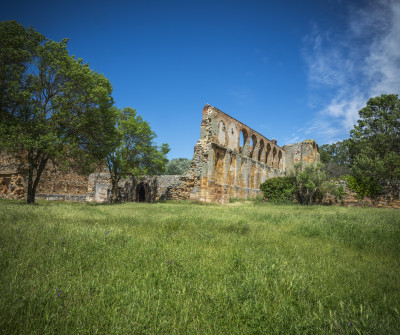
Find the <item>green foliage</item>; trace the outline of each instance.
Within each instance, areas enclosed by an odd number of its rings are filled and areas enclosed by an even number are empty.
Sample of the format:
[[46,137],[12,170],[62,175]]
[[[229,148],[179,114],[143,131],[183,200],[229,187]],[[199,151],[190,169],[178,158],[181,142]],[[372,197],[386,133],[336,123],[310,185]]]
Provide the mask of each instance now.
[[353,175],[349,175],[345,177],[345,178],[348,188],[357,193],[356,195],[358,199],[362,199],[366,196],[373,197],[381,192],[381,187],[376,183],[374,179],[367,180],[366,178],[358,179],[354,176]]
[[357,150],[351,169],[351,172],[361,196],[368,195],[378,195],[384,187],[397,191],[400,183],[400,102],[398,95],[392,94],[373,98],[367,102],[367,106],[359,111],[360,118],[357,124],[351,132],[351,137]]
[[93,71],[82,60],[68,54],[66,39],[56,42],[49,40],[31,28],[26,28],[14,21],[0,22],[0,101],[0,151],[5,151],[27,163],[28,176],[27,203],[34,203],[36,189],[42,173],[49,159],[64,168],[72,167],[83,173],[90,173],[94,168],[94,164],[104,157],[115,137],[115,117],[109,110],[113,103],[111,96],[112,88],[110,83],[104,76]]
[[117,117],[117,128],[119,143],[107,154],[106,161],[107,167],[110,173],[112,185],[111,194],[111,202],[115,202],[117,193],[117,185],[121,178],[125,176],[151,175],[158,174],[163,171],[168,160],[166,156],[170,149],[167,143],[159,147],[153,142],[156,135],[151,129],[149,124],[139,115],[137,115],[136,110],[131,108],[124,108],[122,111],[114,108],[114,111]]
[[319,148],[320,157],[321,161],[324,165],[324,169],[326,173],[329,178],[336,178],[348,174],[350,171],[351,161],[351,157],[350,153],[351,149],[351,144],[350,140],[344,140],[344,141],[328,144],[321,145]]
[[309,164],[305,165],[297,164],[295,166],[294,179],[296,187],[296,196],[299,203],[306,205],[310,205],[316,202],[320,202],[324,196],[324,184],[327,180],[327,176],[323,170],[323,165],[320,163],[316,164]]
[[244,203],[200,206],[189,202],[148,204],[144,203],[126,203],[115,206],[38,202],[38,206],[28,206],[12,201],[0,201],[0,334],[234,334],[400,334],[400,288],[400,217],[397,210],[387,209],[281,205]]
[[166,166],[165,173],[167,175],[182,175],[187,172],[190,168],[191,162],[191,160],[186,158],[175,158],[168,162]]
[[301,204],[308,205],[321,202],[324,197],[329,193],[334,195],[338,202],[343,199],[344,191],[343,187],[339,187],[332,181],[328,181],[323,164],[319,163],[320,164],[308,164],[306,165],[296,164],[294,173],[291,176],[279,177],[266,180],[260,187],[261,190],[268,201],[277,202],[292,202],[296,201]]
[[272,178],[267,180],[261,184],[260,188],[263,193],[264,197],[269,201],[274,202],[293,202],[295,193],[296,191],[295,178],[287,176],[285,177],[280,177]]

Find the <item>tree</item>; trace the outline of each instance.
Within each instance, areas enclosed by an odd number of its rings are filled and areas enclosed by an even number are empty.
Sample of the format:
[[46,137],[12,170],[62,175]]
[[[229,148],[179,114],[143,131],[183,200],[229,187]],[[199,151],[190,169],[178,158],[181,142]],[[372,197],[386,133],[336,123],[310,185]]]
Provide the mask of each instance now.
[[190,168],[191,162],[191,160],[186,158],[175,158],[168,162],[168,163],[165,170],[165,174],[168,175],[182,175],[187,172]]
[[378,194],[383,187],[387,187],[392,190],[398,190],[400,179],[400,102],[398,95],[392,94],[387,95],[385,94],[378,97],[372,98],[367,102],[367,106],[363,108],[359,111],[360,118],[351,133],[351,139],[354,144],[354,157],[351,169],[354,178],[361,188],[365,190],[365,195],[371,195]]
[[136,110],[131,108],[125,108],[122,110],[114,109],[117,115],[117,129],[119,141],[112,151],[107,154],[106,161],[107,168],[110,174],[111,182],[111,202],[116,202],[118,184],[122,177],[127,176],[135,176],[149,174],[156,174],[163,171],[168,160],[165,155],[170,151],[168,144],[163,143],[161,147],[156,146],[153,141],[156,136],[148,124],[141,116],[136,114]]
[[319,147],[320,157],[321,161],[324,165],[325,173],[331,178],[337,178],[350,173],[351,159],[351,152],[352,144],[350,140],[345,140],[343,141],[339,141],[335,143],[329,144],[325,144]]
[[324,185],[327,180],[327,176],[323,170],[323,166],[321,163],[313,164],[308,164],[303,167],[301,163],[297,163],[299,164],[295,164],[295,170],[293,175],[296,188],[296,195],[297,199],[300,204],[311,205],[316,202],[321,201],[325,194],[324,189],[325,189]]
[[111,85],[105,77],[93,71],[82,60],[69,55],[67,49],[67,39],[57,42],[49,40],[32,28],[27,29],[15,21],[0,22],[0,151],[8,152],[26,163],[28,175],[27,194],[27,203],[34,203],[36,191],[42,172],[50,160],[65,168],[72,167],[86,173],[92,171],[96,162],[105,157],[106,153],[115,141],[115,115],[111,109],[113,102],[111,95],[112,89]]

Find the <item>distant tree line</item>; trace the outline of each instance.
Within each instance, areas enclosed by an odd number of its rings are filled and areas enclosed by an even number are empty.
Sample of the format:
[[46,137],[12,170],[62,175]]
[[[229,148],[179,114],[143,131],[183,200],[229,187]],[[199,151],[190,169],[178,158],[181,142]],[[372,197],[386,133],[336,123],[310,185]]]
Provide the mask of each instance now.
[[148,123],[131,108],[118,109],[114,104],[111,84],[104,76],[92,70],[82,59],[69,55],[67,48],[68,38],[57,42],[48,39],[31,27],[26,28],[15,21],[1,21],[0,26],[0,153],[7,153],[20,160],[27,168],[27,203],[34,203],[36,190],[42,174],[50,160],[64,170],[71,169],[87,174],[94,171],[97,166],[105,161],[111,176],[112,186],[111,201],[115,201],[118,181],[124,176],[133,176],[141,174],[156,174],[164,171],[167,160],[166,155],[169,151],[169,147],[166,143],[159,147],[154,143],[155,134],[151,129]]

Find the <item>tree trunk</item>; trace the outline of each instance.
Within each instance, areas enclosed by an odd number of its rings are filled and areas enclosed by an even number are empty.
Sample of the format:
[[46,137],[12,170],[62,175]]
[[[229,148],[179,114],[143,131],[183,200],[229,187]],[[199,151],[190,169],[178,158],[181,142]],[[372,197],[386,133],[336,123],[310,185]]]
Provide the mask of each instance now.
[[111,182],[111,196],[110,201],[111,203],[115,203],[116,202],[117,194],[117,189],[119,180],[113,179],[112,177]]
[[[48,157],[44,156],[39,159],[40,154],[37,154],[35,158],[34,154],[31,151],[28,155],[28,166],[29,164],[28,173],[28,178],[27,201],[28,204],[34,204],[35,200],[36,190],[42,173],[48,161]],[[36,175],[33,174],[36,169]]]

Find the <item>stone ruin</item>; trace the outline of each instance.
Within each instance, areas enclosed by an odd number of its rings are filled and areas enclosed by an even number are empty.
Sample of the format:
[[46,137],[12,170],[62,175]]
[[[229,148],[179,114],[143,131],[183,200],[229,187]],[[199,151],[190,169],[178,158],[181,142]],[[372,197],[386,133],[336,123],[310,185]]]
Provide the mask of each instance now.
[[[319,161],[318,146],[314,140],[308,140],[298,143],[281,147],[277,145],[277,141],[268,139],[256,131],[214,107],[205,105],[203,110],[200,137],[194,148],[194,153],[190,170],[182,176],[151,176],[133,177],[122,180],[118,186],[118,201],[125,201],[152,202],[160,200],[187,200],[226,203],[231,198],[244,198],[261,196],[260,186],[265,180],[286,174],[293,169],[295,163],[310,163]],[[111,186],[108,173],[100,172],[85,176],[60,171],[55,166],[49,165],[44,172],[38,187],[36,197],[49,200],[103,202],[109,199]],[[0,160],[0,197],[7,198],[25,198],[26,171],[7,157],[2,156]]]

